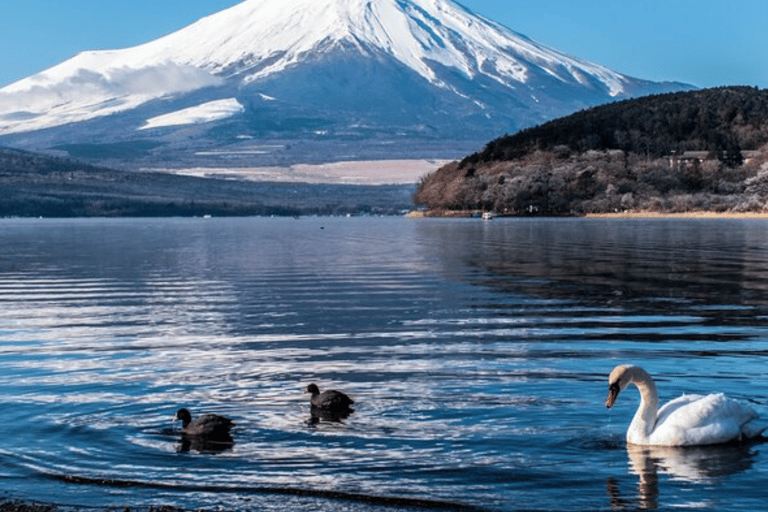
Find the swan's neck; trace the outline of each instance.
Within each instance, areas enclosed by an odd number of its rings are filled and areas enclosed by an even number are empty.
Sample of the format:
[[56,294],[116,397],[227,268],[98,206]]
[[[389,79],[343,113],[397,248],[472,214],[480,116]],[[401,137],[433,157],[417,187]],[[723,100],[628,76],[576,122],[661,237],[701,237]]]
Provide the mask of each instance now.
[[637,386],[641,395],[641,402],[629,428],[627,435],[628,441],[635,444],[644,444],[648,439],[655,428],[658,408],[658,395],[656,387],[650,375],[640,368],[635,368],[633,373],[631,382]]

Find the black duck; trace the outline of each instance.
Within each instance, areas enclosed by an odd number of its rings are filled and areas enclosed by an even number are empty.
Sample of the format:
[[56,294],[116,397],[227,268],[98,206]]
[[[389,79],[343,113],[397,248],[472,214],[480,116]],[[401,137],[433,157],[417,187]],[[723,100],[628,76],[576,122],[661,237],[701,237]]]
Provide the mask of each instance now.
[[321,393],[319,387],[313,383],[307,386],[306,393],[311,394],[310,402],[312,407],[325,411],[336,413],[353,412],[351,407],[355,402],[344,393],[336,390],[327,390]]
[[230,439],[230,430],[234,424],[230,419],[216,414],[205,414],[193,420],[188,409],[182,408],[175,413],[174,421],[182,421],[182,433],[188,436],[216,439]]

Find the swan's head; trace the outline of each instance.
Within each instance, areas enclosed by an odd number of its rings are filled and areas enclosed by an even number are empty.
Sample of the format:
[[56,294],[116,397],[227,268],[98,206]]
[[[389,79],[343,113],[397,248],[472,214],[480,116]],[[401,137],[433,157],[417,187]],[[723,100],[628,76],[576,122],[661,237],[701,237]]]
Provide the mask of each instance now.
[[635,367],[630,365],[620,365],[613,369],[609,377],[609,393],[606,402],[606,407],[611,408],[614,404],[620,392],[626,388],[633,380]]

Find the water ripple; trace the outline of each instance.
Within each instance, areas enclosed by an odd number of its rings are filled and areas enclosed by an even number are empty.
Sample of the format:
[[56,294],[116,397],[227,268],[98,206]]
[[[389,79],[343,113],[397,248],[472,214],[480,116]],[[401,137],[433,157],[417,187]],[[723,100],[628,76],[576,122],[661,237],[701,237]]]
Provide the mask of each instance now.
[[[224,502],[232,509],[318,509],[326,502],[345,502],[354,510],[427,508],[445,510],[594,509],[646,499],[621,492],[638,487],[622,437],[637,402],[631,397],[605,412],[606,374],[619,362],[637,362],[656,374],[663,400],[712,386],[768,410],[768,384],[762,379],[768,354],[767,249],[760,224],[735,224],[726,231],[661,223],[614,224],[536,220],[483,223],[459,221],[411,222],[401,219],[308,219],[136,220],[2,221],[0,234],[14,251],[0,252],[0,408],[7,432],[0,446],[0,473],[17,497],[86,506],[171,503],[198,509]],[[720,506],[719,494],[737,497],[728,508],[748,510],[763,494],[750,483],[765,476],[763,454],[728,454],[724,466],[735,471],[714,490],[670,477],[651,460],[640,475],[656,471],[658,501],[665,507],[687,506],[692,501]],[[186,443],[170,423],[179,406],[234,418],[234,445],[219,447]],[[310,382],[347,391],[356,401],[356,412],[342,423],[311,422],[305,387]]]

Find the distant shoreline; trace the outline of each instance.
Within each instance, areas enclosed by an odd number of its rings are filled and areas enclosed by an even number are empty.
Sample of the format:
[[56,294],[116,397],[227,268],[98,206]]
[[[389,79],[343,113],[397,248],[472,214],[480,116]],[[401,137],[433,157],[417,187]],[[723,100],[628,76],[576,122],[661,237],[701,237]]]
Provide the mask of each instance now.
[[[626,211],[611,213],[592,213],[581,215],[548,217],[552,218],[572,218],[595,219],[701,219],[761,219],[768,220],[768,212],[723,212],[705,211],[677,212]],[[482,212],[471,210],[433,210],[425,211],[415,210],[408,213],[408,218],[478,218],[482,217]],[[545,218],[540,216],[495,214],[491,218],[513,217],[518,218]]]
[[698,211],[675,213],[642,211],[625,211],[627,212],[607,213],[595,213],[583,215],[583,218],[596,219],[768,219],[768,212],[728,212]]

